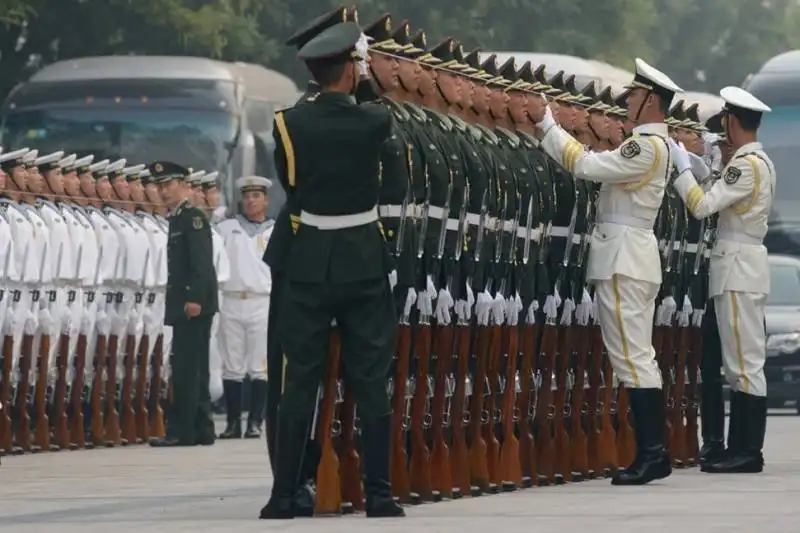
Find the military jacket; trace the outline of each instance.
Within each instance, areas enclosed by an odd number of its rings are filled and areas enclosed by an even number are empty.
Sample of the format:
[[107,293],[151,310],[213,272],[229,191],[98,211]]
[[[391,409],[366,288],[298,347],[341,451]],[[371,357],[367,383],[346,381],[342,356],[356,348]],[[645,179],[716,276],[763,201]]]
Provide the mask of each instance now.
[[169,225],[167,251],[167,264],[168,274],[165,309],[165,324],[173,325],[185,318],[184,307],[185,303],[196,303],[201,305],[201,315],[214,315],[218,310],[218,296],[217,278],[213,262],[213,251],[211,227],[203,211],[185,200],[175,210],[169,217]]

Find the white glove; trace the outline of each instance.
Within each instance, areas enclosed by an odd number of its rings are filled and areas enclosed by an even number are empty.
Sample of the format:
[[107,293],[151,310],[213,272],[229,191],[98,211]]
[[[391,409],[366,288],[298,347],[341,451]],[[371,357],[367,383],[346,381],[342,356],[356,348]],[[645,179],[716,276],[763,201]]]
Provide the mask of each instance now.
[[43,331],[49,332],[53,325],[53,320],[48,310],[46,309],[40,309],[38,313],[38,323]]
[[111,318],[108,313],[102,310],[98,310],[96,316],[96,326],[98,334],[106,336],[110,334],[112,323]]
[[145,329],[149,333],[155,332],[160,325],[160,318],[157,313],[153,312],[152,308],[148,307],[145,311],[142,317]]
[[211,401],[214,402],[218,401],[223,395],[223,388],[222,371],[218,369],[215,369],[210,372],[209,390]]
[[11,307],[7,310],[3,326],[4,333],[8,334],[12,334],[19,330],[20,327],[24,326],[27,315],[24,311],[18,310]]
[[679,175],[691,168],[691,165],[688,153],[683,147],[670,138],[669,141],[670,149],[673,159],[673,163]]
[[93,330],[94,324],[94,319],[93,315],[89,310],[85,310],[83,314],[80,327],[80,331],[89,338]]
[[368,57],[369,49],[369,39],[366,35],[362,33],[355,46],[357,52],[363,59],[358,61],[359,68],[359,72],[362,77],[370,77],[370,74],[366,58]]
[[[549,105],[546,105],[544,116],[542,120],[536,123],[536,127],[542,131],[545,134],[553,127],[557,124],[552,114],[552,111]],[[543,95],[542,97],[546,104],[546,99]]]
[[111,327],[112,331],[117,332],[122,332],[126,330],[127,326],[127,321],[126,319],[127,315],[110,309],[107,312],[107,313],[111,322]]
[[38,329],[38,317],[36,313],[32,311],[28,311],[26,317],[25,315],[24,333],[28,335],[35,335]]
[[688,153],[690,161],[690,166],[692,173],[697,181],[703,181],[708,178],[711,173],[711,171],[702,158],[692,153]]

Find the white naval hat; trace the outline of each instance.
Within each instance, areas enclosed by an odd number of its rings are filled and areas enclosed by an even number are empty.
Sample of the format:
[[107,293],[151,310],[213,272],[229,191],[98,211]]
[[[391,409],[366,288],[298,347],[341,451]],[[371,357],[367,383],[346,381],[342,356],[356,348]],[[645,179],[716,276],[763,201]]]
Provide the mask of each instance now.
[[217,178],[220,172],[216,172],[207,173],[199,179],[199,184],[205,189],[209,189],[217,186]]
[[124,169],[123,172],[125,176],[127,181],[135,181],[141,177],[141,172],[146,169],[146,165],[142,164],[138,164]]
[[256,191],[261,191],[266,193],[268,189],[272,186],[272,181],[267,178],[259,176],[245,176],[236,180],[236,186],[241,192]]
[[726,103],[725,107],[734,113],[738,109],[760,114],[760,113],[771,112],[771,108],[747,91],[741,88],[733,86],[727,86],[722,89],[719,94]]
[[72,154],[65,157],[59,161],[59,165],[63,172],[71,172],[74,168],[75,161],[77,160],[77,154]]
[[26,147],[12,152],[5,152],[0,154],[0,169],[9,170],[24,164],[24,157],[29,151]]
[[35,161],[38,157],[38,150],[34,149],[27,152],[23,157],[23,161],[26,167],[30,167],[35,166]]
[[115,161],[111,163],[106,167],[106,171],[110,180],[120,177],[124,176],[124,171],[127,160],[123,158]]
[[147,185],[147,184],[152,182],[152,174],[148,168],[143,169],[138,175],[140,180],[141,180],[143,185]]
[[59,151],[38,158],[34,160],[33,164],[38,167],[40,171],[44,172],[60,168],[59,163],[64,155],[64,151]]
[[91,166],[94,159],[94,155],[88,155],[84,157],[76,160],[72,165],[75,171],[79,174],[83,174],[91,171]]
[[191,186],[195,187],[199,185],[203,176],[205,176],[206,172],[207,171],[202,170],[198,171],[193,171],[186,177],[184,181]]
[[629,90],[639,88],[654,92],[666,100],[669,105],[675,93],[683,93],[683,90],[665,74],[649,64],[640,58],[635,58],[635,75],[633,81],[625,87]]
[[110,163],[110,159],[105,159],[90,165],[89,170],[98,179],[107,175],[107,168]]

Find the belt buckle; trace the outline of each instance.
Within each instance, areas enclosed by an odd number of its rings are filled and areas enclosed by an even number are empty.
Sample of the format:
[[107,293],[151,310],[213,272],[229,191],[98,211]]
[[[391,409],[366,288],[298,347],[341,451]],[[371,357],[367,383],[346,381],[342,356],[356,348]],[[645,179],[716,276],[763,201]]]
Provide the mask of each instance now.
[[240,293],[240,300],[245,300],[249,299],[249,293],[246,291],[244,291]]

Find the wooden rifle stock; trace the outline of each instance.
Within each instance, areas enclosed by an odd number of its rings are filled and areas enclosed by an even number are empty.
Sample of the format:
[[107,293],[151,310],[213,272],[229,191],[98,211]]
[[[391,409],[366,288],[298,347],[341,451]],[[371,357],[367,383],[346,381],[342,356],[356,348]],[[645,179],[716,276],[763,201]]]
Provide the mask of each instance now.
[[[505,373],[505,386],[502,397],[502,428],[503,440],[500,450],[500,470],[502,482],[509,484],[505,488],[512,488],[521,487],[523,483],[523,476],[520,453],[520,442],[515,433],[517,421],[521,421],[521,413],[525,412],[517,408],[517,362],[519,354],[519,339],[520,331],[518,327],[509,324],[506,328],[507,338],[507,355]],[[523,388],[519,395],[525,397]],[[520,422],[520,427],[524,426],[524,423]]]
[[586,401],[587,411],[586,415],[587,455],[589,473],[592,478],[603,474],[605,466],[602,458],[608,454],[604,454],[602,438],[602,416],[604,405],[600,398],[600,391],[602,384],[602,338],[599,348],[596,344],[595,325],[587,326],[586,335],[590,344],[588,370],[589,387],[586,393]]
[[108,339],[107,350],[105,354],[106,360],[106,391],[105,398],[106,408],[105,427],[104,431],[105,437],[105,445],[111,447],[123,444],[122,434],[120,424],[120,416],[117,409],[118,393],[117,372],[119,344],[119,338],[117,334],[111,333]]
[[85,373],[87,342],[87,338],[84,333],[80,333],[78,337],[76,345],[75,368],[75,374],[73,382],[69,401],[72,409],[72,422],[70,432],[70,447],[73,449],[82,449],[86,447],[85,430],[85,420],[83,408],[85,385]]
[[14,453],[31,452],[31,420],[29,410],[29,406],[31,387],[30,376],[33,359],[33,335],[25,333],[22,338],[21,349],[21,354],[19,363],[20,367],[20,377],[15,400],[15,413],[17,417],[15,435],[17,448]]
[[10,454],[13,449],[13,431],[12,420],[10,415],[11,411],[10,398],[11,400],[11,382],[13,371],[13,334],[6,334],[3,339],[2,350],[2,374],[0,382],[0,450],[5,453]]
[[164,412],[162,404],[163,384],[162,376],[163,362],[163,344],[164,342],[163,333],[160,333],[156,339],[153,352],[152,372],[149,398],[152,402],[152,417],[150,421],[150,425],[149,434],[156,438],[164,438],[166,434],[166,429],[164,417]]
[[624,384],[620,382],[617,389],[617,407],[618,405],[617,418],[616,449],[617,453],[617,464],[627,466],[633,463],[637,451],[634,432],[629,420],[629,404],[627,391]]
[[67,397],[68,389],[67,378],[69,362],[69,343],[70,339],[68,334],[62,333],[59,339],[59,347],[57,357],[57,378],[54,393],[54,420],[52,420],[52,424],[54,440],[60,449],[69,449],[71,444],[70,437],[69,421],[67,413]]
[[560,341],[557,354],[557,360],[556,389],[554,397],[554,416],[552,421],[554,434],[556,482],[567,482],[572,481],[572,472],[570,462],[570,437],[566,428],[566,416],[571,408],[567,398],[569,392],[567,382],[573,349],[572,332],[572,325],[560,328]]
[[558,341],[558,329],[556,325],[545,324],[542,336],[539,361],[542,380],[537,405],[536,422],[538,433],[538,452],[537,463],[542,481],[546,484],[552,484],[556,482],[555,469],[555,457],[556,453],[552,427],[555,408],[553,394],[553,370],[555,366],[555,357]]
[[600,326],[596,323],[592,328],[592,351],[596,356],[601,369],[602,386],[601,401],[598,405],[599,413],[599,419],[601,426],[599,444],[600,451],[599,455],[603,471],[613,475],[617,473],[619,463],[616,445],[616,435],[612,419],[618,407],[614,399],[613,382],[613,373],[608,356],[604,351],[604,344]]
[[469,324],[463,325],[459,324],[456,331],[458,341],[456,371],[456,387],[453,400],[452,410],[454,418],[452,422],[451,473],[452,485],[459,489],[463,496],[472,495],[472,487],[470,476],[469,450],[467,444],[466,431],[470,418],[466,403],[470,351],[471,329]]
[[95,446],[101,446],[106,445],[106,441],[104,407],[104,382],[103,377],[106,370],[106,360],[108,348],[106,335],[98,334],[96,341],[95,354],[93,362],[94,371],[91,388],[91,396],[90,400],[91,408],[91,437],[92,441]]
[[135,388],[135,396],[136,400],[135,413],[135,424],[136,428],[135,433],[137,443],[149,441],[149,418],[147,388],[148,384],[147,377],[149,366],[149,356],[150,348],[149,335],[146,334],[141,337],[137,359],[137,378]]
[[686,411],[686,441],[687,453],[689,457],[690,464],[699,464],[700,458],[700,448],[698,436],[698,415],[699,405],[697,397],[698,391],[699,364],[703,348],[703,335],[701,327],[693,327],[690,334],[691,342],[688,360],[688,374],[687,395],[688,403]]
[[671,451],[671,456],[674,466],[680,468],[688,466],[689,460],[687,445],[687,432],[684,423],[684,416],[689,404],[686,391],[686,371],[687,353],[690,348],[690,326],[679,327],[679,343],[675,365],[675,375],[673,397],[675,404],[672,413],[672,432],[669,447]]
[[408,469],[408,457],[406,447],[406,413],[405,409],[406,401],[406,387],[409,371],[409,355],[411,348],[411,327],[407,324],[400,324],[396,344],[396,362],[393,394],[392,445],[390,452],[390,474],[393,495],[398,498],[401,503],[411,503],[410,484]]
[[483,427],[484,437],[487,447],[487,463],[489,475],[490,486],[501,487],[503,480],[500,465],[500,445],[496,432],[496,426],[502,418],[498,405],[498,398],[500,391],[500,362],[502,358],[503,340],[503,325],[492,324],[489,350],[488,355],[488,365],[487,372],[489,388],[486,400],[486,409],[489,419],[487,424]]
[[317,491],[315,505],[315,514],[326,515],[341,514],[342,502],[341,485],[339,475],[339,460],[333,445],[332,427],[335,414],[337,397],[337,386],[339,374],[341,352],[338,329],[334,327],[331,331],[329,341],[329,357],[327,363],[317,430],[317,439],[320,443],[321,453],[316,479]]
[[124,376],[121,391],[122,408],[120,415],[122,445],[136,442],[136,414],[133,405],[134,381],[134,375],[136,371],[136,339],[134,334],[127,334],[125,342],[123,363],[124,361]]
[[571,430],[570,439],[570,462],[573,475],[580,475],[584,480],[590,476],[588,438],[584,425],[588,425],[588,406],[586,392],[588,383],[586,379],[590,348],[590,327],[584,325],[574,326],[578,335],[577,358],[575,366],[575,380],[572,395],[570,426]]
[[483,425],[490,422],[490,417],[485,414],[484,405],[486,390],[490,328],[486,326],[478,326],[476,349],[475,352],[477,360],[475,376],[473,382],[473,391],[470,409],[470,443],[469,456],[471,483],[486,493],[490,489],[489,473],[487,459],[487,444],[482,433]]
[[675,339],[676,331],[674,319],[670,324],[662,328],[663,332],[660,365],[662,377],[665,408],[664,444],[672,457],[673,451],[668,447],[673,441],[673,428],[672,423],[675,407],[674,387],[675,381]]
[[454,329],[452,325],[438,325],[433,351],[436,359],[433,396],[431,408],[431,437],[432,441],[431,460],[431,485],[433,490],[438,491],[443,498],[453,498],[453,485],[451,473],[450,450],[445,439],[444,428],[449,421],[445,421],[445,411],[447,399],[447,382],[450,372],[450,366],[452,362],[452,352]]
[[35,429],[35,443],[34,452],[41,451],[49,451],[51,448],[51,443],[49,419],[47,411],[48,373],[49,366],[50,334],[41,334],[39,352],[37,362],[37,376],[34,399]]
[[345,382],[343,400],[340,410],[342,427],[341,442],[341,452],[339,456],[339,474],[341,482],[341,494],[343,502],[351,504],[354,510],[364,511],[364,495],[361,478],[361,468],[360,457],[357,450],[355,437],[356,429],[355,419],[356,407],[355,397],[351,386]]
[[411,410],[411,439],[412,445],[410,467],[410,474],[411,490],[419,495],[423,501],[433,501],[433,489],[431,475],[430,455],[426,438],[426,414],[428,399],[428,380],[430,369],[431,337],[430,324],[419,324],[415,345],[415,352],[417,361]]
[[520,466],[524,485],[536,486],[538,482],[537,451],[532,429],[533,420],[535,415],[536,397],[537,392],[534,381],[534,367],[536,340],[538,333],[538,327],[534,324],[525,324],[522,335],[522,358],[520,366],[520,393],[516,399],[516,407],[521,416],[518,425]]

